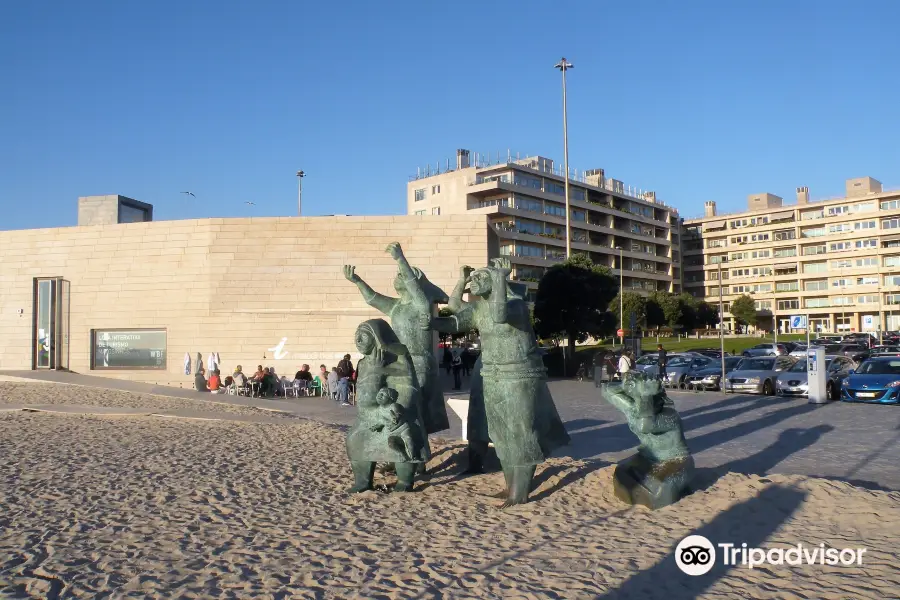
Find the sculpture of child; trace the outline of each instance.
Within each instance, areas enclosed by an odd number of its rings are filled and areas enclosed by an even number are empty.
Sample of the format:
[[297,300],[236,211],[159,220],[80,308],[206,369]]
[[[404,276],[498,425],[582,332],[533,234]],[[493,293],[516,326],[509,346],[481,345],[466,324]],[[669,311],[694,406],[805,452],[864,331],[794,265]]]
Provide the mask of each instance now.
[[389,447],[403,455],[405,460],[412,460],[415,452],[415,446],[411,430],[411,425],[405,417],[404,407],[398,403],[398,393],[394,389],[383,387],[377,392],[376,399],[378,406],[373,415],[374,423],[371,427],[372,431],[388,433],[387,442]]

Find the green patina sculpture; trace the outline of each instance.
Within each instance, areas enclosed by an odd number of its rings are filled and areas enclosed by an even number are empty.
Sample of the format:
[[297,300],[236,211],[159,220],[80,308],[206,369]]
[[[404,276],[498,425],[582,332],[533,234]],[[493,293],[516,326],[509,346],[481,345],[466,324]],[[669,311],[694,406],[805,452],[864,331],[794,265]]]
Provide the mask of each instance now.
[[[569,443],[569,437],[559,416],[546,383],[546,370],[539,354],[527,307],[521,297],[509,294],[507,279],[510,271],[508,261],[495,259],[492,266],[476,270],[465,266],[448,303],[453,316],[433,319],[430,325],[439,331],[453,333],[478,330],[482,340],[481,375],[484,410],[488,436],[494,443],[506,480],[504,507],[526,502],[536,467],[552,450]],[[468,285],[471,299],[467,303],[461,299]],[[473,433],[477,437],[485,437],[478,432],[476,420]]]
[[421,398],[411,358],[405,346],[400,343],[390,326],[382,318],[362,322],[356,331],[355,340],[358,351],[365,356],[357,364],[356,396],[358,409],[357,420],[348,433],[346,444],[349,459],[354,475],[354,484],[350,492],[359,492],[372,489],[375,465],[379,462],[394,464],[397,476],[395,491],[411,491],[417,466],[427,460],[427,437],[424,431]]
[[447,294],[429,281],[419,269],[411,267],[403,254],[399,243],[394,242],[385,249],[397,262],[399,271],[394,281],[394,287],[400,298],[392,298],[377,293],[355,273],[355,267],[348,265],[344,267],[345,278],[356,284],[366,302],[390,318],[391,326],[399,339],[407,348],[412,359],[419,388],[423,398],[424,425],[428,434],[448,429],[449,423],[439,378],[439,367],[434,351],[434,340],[432,332],[421,328],[420,324],[423,318],[431,318],[435,313],[435,304],[447,302]]
[[615,407],[625,415],[630,429],[638,438],[640,442],[637,453],[619,464],[614,472],[614,492],[618,498],[630,504],[639,504],[655,509],[675,503],[686,493],[694,472],[694,461],[687,446],[680,417],[657,379],[649,379],[640,373],[628,372],[622,383],[603,385],[601,394]]

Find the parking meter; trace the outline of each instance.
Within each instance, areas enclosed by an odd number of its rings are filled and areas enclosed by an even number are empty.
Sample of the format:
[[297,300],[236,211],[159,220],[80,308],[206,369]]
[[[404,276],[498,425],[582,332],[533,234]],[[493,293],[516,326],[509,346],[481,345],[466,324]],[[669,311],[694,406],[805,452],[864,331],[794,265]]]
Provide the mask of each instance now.
[[823,404],[828,402],[826,364],[824,347],[814,347],[808,349],[807,356],[807,360],[808,402],[812,404]]

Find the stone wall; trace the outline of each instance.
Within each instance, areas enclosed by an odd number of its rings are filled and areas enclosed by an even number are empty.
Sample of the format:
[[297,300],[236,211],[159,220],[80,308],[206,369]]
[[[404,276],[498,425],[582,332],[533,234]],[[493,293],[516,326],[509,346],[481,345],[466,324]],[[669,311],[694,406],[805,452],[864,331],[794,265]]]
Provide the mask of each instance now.
[[[302,363],[335,365],[341,354],[354,352],[353,333],[359,321],[378,315],[363,302],[354,285],[342,278],[342,264],[356,264],[358,273],[378,291],[393,295],[392,281],[397,267],[384,249],[391,241],[399,241],[411,263],[421,268],[432,281],[450,293],[462,264],[483,265],[488,261],[489,231],[483,215],[456,215],[445,217],[423,216],[254,218],[189,220],[0,232],[0,369],[31,369],[33,277],[62,277],[71,283],[69,364],[72,371],[90,373],[90,330],[104,328],[167,328],[167,371],[95,371],[105,376],[184,385],[190,380],[183,375],[183,354],[219,352],[224,370],[241,363],[248,371],[260,364],[275,366],[280,374],[292,374]],[[281,359],[275,359],[273,350],[284,339]]]

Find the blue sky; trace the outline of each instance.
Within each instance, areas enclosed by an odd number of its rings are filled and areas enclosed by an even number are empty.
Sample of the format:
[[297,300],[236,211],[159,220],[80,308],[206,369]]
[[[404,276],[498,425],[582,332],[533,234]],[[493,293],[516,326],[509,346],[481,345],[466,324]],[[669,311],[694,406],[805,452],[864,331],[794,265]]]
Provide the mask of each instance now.
[[[453,157],[456,148],[544,155],[562,162],[560,75],[552,66],[564,55],[577,65],[569,75],[570,166],[579,169],[603,167],[608,175],[649,190],[690,217],[701,213],[704,200],[717,200],[721,210],[743,209],[747,194],[768,191],[792,199],[796,186],[809,185],[813,198],[841,195],[846,178],[871,175],[890,187],[900,187],[899,83],[898,79],[900,3],[891,1],[622,2],[319,2],[106,1],[0,2],[0,204],[3,229],[74,225],[79,195],[118,193],[154,204],[156,219],[296,214],[296,171],[304,168],[304,214],[395,214],[404,212],[406,183],[416,167]],[[193,190],[196,201],[178,193]]]

